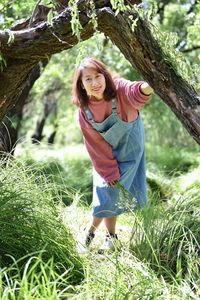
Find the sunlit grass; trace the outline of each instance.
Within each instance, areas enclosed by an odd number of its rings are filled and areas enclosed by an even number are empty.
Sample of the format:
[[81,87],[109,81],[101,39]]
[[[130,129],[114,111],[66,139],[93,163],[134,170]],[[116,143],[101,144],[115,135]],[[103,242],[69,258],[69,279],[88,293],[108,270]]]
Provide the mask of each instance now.
[[[0,256],[1,265],[0,274],[0,299],[7,300],[14,299],[46,300],[53,299],[131,299],[136,300],[141,299],[180,300],[199,299],[200,295],[200,245],[200,201],[199,194],[200,182],[198,156],[192,157],[191,153],[184,157],[183,150],[179,160],[174,168],[178,155],[175,150],[163,149],[160,154],[152,153],[151,158],[148,162],[148,174],[147,172],[149,202],[147,207],[139,211],[121,215],[118,219],[117,230],[122,249],[113,253],[102,255],[98,254],[98,250],[105,237],[105,229],[103,223],[98,229],[92,249],[90,253],[80,258],[76,252],[76,238],[91,221],[91,207],[90,209],[92,186],[91,165],[83,146],[75,146],[68,149],[60,149],[53,147],[48,152],[45,145],[35,146],[18,151],[17,160],[12,160],[7,167],[3,166],[0,176],[1,191],[0,198],[1,203],[0,222],[4,225],[0,227]],[[67,200],[67,206],[63,206],[63,200]]]
[[57,267],[56,262],[52,256],[48,261],[44,262],[41,254],[36,252],[34,256],[33,254],[23,258],[23,261],[27,261],[26,262],[22,269],[20,262],[11,257],[12,261],[9,267],[1,269],[0,274],[0,300],[15,299],[60,299],[64,296],[70,291],[70,293],[74,290],[73,286],[66,283],[70,282],[70,270],[66,268],[63,263],[62,273],[59,273]]
[[163,204],[159,206],[151,205],[141,211],[135,214],[135,220],[133,225],[132,242],[131,248],[134,254],[141,260],[145,261],[156,271],[158,276],[163,276],[167,281],[171,282],[176,281],[180,283],[185,282],[196,290],[199,284],[200,272],[200,198],[195,195],[192,198],[190,194],[190,198],[181,196],[176,199],[174,198],[170,199],[169,204]]
[[[104,225],[101,225],[96,235],[91,252],[84,257],[85,265],[85,281],[73,292],[72,299],[156,299],[198,299],[198,277],[194,278],[194,269],[192,272],[192,260],[189,262],[191,267],[186,277],[184,278],[180,276],[179,272],[173,271],[170,265],[167,265],[165,250],[161,246],[160,242],[162,231],[168,232],[173,232],[167,225],[168,220],[164,221],[163,216],[166,212],[164,207],[159,210],[150,204],[147,210],[136,213],[131,212],[125,215],[120,216],[118,223],[118,235],[122,245],[121,249],[112,254],[99,255],[98,250],[104,238],[105,232]],[[77,207],[75,204],[66,208],[63,213],[64,222],[71,224],[71,229],[75,237],[83,228],[89,224],[91,217],[90,209]],[[174,234],[170,236],[170,241],[166,249],[170,251],[172,245],[172,251],[176,250],[176,238],[180,236],[176,230]],[[170,259],[178,260],[175,252],[173,257],[169,252]],[[75,224],[71,221],[75,219]],[[175,212],[172,216],[176,217]]]
[[[18,161],[11,160],[7,166],[1,166],[0,183],[1,192],[0,195],[0,262],[2,267],[7,266],[11,263],[11,257],[20,261],[23,266],[26,262],[21,259],[21,258],[37,251],[42,251],[42,259],[45,263],[53,256],[58,268],[58,272],[62,272],[63,267],[70,270],[71,282],[78,282],[82,276],[82,264],[80,259],[75,250],[75,242],[71,233],[67,227],[63,225],[60,211],[62,206],[59,196],[54,186],[49,184],[44,176],[35,176],[34,172]],[[57,196],[56,202],[53,198]]]
[[33,145],[29,148],[25,143],[24,148],[19,146],[16,155],[23,161],[27,168],[31,168],[37,177],[38,176],[43,175],[47,180],[48,184],[54,184],[59,195],[63,202],[67,205],[71,204],[72,202],[73,195],[77,193],[77,191],[82,194],[81,202],[87,205],[91,203],[92,199],[92,166],[87,153],[86,152],[84,145],[77,145],[68,147],[61,149],[56,147],[47,148],[47,145],[43,144],[39,145]]
[[89,156],[84,145],[85,144],[78,144],[61,147],[57,145],[52,145],[50,146],[45,143],[41,142],[39,145],[35,144],[32,144],[26,140],[19,144],[18,144],[16,149],[15,154],[16,157],[20,157],[20,159],[25,159],[29,158],[34,160],[35,161],[42,161],[45,159],[59,160],[63,164],[67,158],[67,160],[83,158],[84,159],[89,159]]
[[183,175],[179,177],[179,179],[177,182],[177,189],[180,193],[184,193],[190,190],[191,191],[192,189],[194,194],[195,190],[197,191],[200,191],[200,167],[192,170],[186,174]]

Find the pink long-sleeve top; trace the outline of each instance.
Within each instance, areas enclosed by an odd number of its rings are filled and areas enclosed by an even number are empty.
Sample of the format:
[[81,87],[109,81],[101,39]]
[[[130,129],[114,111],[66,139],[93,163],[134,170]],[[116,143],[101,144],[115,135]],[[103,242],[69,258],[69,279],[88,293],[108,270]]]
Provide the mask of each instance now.
[[[108,181],[119,180],[120,176],[117,160],[113,157],[112,148],[103,138],[98,131],[95,130],[89,122],[83,109],[79,108],[79,121],[81,129],[83,134],[86,147],[95,169],[105,181],[110,182]],[[118,115],[123,121],[130,122],[136,120],[138,115],[138,111],[143,107],[145,103],[149,100],[150,96],[144,95],[140,90],[140,85],[144,82],[140,81],[131,82],[122,78],[119,78],[115,80],[117,92],[116,100],[117,104],[117,109]],[[92,114],[95,122],[103,122],[112,112],[112,101],[110,101],[90,99],[88,107]]]

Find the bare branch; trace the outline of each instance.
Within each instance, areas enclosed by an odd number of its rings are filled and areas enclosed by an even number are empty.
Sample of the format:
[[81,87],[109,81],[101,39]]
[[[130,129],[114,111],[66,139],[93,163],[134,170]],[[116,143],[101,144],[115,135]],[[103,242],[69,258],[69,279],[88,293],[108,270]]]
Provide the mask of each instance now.
[[194,46],[191,48],[181,50],[181,52],[186,53],[187,53],[198,50],[200,49],[200,46]]

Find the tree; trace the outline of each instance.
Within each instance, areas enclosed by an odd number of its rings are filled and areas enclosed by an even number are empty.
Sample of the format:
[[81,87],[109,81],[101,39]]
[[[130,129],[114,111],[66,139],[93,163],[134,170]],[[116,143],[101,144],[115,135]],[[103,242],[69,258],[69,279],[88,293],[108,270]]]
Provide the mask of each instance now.
[[[14,154],[15,148],[18,138],[18,134],[23,116],[23,109],[30,91],[34,84],[36,80],[40,77],[41,71],[41,67],[38,63],[30,72],[21,92],[15,104],[5,117],[1,125],[0,130],[0,157],[5,157],[6,152],[7,153]],[[47,60],[43,60],[42,64],[44,68],[47,63]]]
[[[173,64],[164,52],[159,43],[153,35],[147,20],[141,17],[138,11],[133,6],[128,10],[123,10],[116,12],[108,0],[102,0],[100,1],[94,1],[96,18],[98,25],[98,29],[111,39],[118,47],[127,59],[142,75],[145,80],[147,80],[164,102],[168,105],[185,127],[193,138],[200,144],[200,98],[195,90],[178,72]],[[85,40],[91,37],[95,31],[91,22],[91,2],[78,0],[76,13],[79,11],[79,17],[80,23],[76,23],[71,16],[71,9],[69,6],[57,16],[53,18],[51,24],[47,22],[42,22],[37,26],[17,31],[6,31],[0,32],[0,40],[1,44],[0,48],[2,60],[4,62],[3,71],[0,76],[0,117],[1,119],[15,102],[22,89],[24,83],[29,73],[40,60],[66,49],[72,47],[80,41],[74,33],[80,24],[82,28],[80,35],[81,39]],[[132,5],[137,1],[131,1]]]
[[33,135],[31,136],[32,140],[33,143],[37,143],[41,142],[44,137],[43,130],[48,117],[51,112],[54,116],[54,130],[52,134],[50,135],[49,140],[50,138],[50,142],[52,145],[56,134],[57,126],[56,121],[57,107],[57,103],[53,96],[52,94],[51,96],[51,90],[49,90],[44,96],[44,103],[42,116],[40,118],[37,122],[35,130]]

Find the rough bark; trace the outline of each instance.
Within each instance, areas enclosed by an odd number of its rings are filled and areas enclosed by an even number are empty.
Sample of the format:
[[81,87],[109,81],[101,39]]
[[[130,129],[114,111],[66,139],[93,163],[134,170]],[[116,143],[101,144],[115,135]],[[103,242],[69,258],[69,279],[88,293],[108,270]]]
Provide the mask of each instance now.
[[[3,120],[3,121],[0,128],[0,157],[6,157],[6,153],[14,154],[16,144],[17,144],[19,130],[23,116],[23,109],[28,96],[31,89],[35,82],[40,76],[41,70],[40,71],[41,67],[38,63],[31,71],[28,77],[23,89],[16,102],[16,103]],[[47,60],[46,60],[41,63],[43,68],[47,63]]]
[[[166,102],[195,140],[200,144],[200,99],[193,87],[176,74],[172,66],[165,56],[159,45],[153,37],[146,22],[140,19],[136,13],[132,15],[134,19],[138,18],[137,24],[133,33],[127,14],[119,13],[116,17],[110,6],[110,2],[105,0],[95,1],[99,26],[99,29],[107,35],[119,48],[125,56],[150,84],[158,95]],[[7,62],[7,66],[4,71],[0,76],[0,119],[4,116],[6,112],[14,103],[17,95],[21,90],[28,74],[33,67],[40,59],[73,47],[78,41],[72,32],[70,22],[71,18],[70,13],[70,9],[66,9],[49,24],[45,22],[34,28],[13,32],[14,36],[14,41],[10,46],[7,44],[8,38],[8,32],[1,32],[0,37],[1,45],[0,50]],[[80,12],[79,16],[83,29],[81,33],[82,40],[90,38],[93,33],[93,28],[90,19],[90,15],[87,1],[80,0],[78,3]]]

